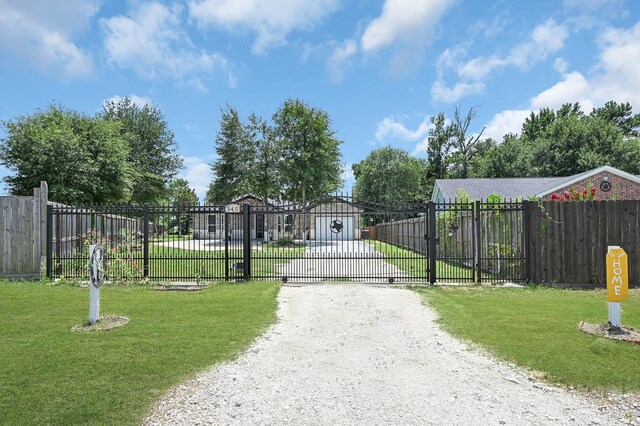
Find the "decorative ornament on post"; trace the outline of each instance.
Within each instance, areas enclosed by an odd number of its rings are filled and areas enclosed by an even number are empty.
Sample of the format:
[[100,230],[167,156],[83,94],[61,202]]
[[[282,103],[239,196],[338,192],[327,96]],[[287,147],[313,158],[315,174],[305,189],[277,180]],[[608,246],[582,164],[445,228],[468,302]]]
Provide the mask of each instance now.
[[99,318],[99,310],[100,300],[99,289],[104,283],[107,277],[107,273],[106,250],[101,244],[98,244],[90,246],[90,262],[89,281],[90,305],[89,324],[95,323]]

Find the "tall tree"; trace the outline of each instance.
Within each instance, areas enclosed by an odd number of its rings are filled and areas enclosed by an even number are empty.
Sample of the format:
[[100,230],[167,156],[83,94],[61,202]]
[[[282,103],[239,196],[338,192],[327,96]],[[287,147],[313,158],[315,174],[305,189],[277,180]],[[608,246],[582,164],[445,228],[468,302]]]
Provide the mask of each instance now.
[[640,137],[640,114],[633,114],[632,107],[629,103],[623,103],[619,104],[613,101],[609,101],[602,108],[594,108],[590,115],[592,117],[599,117],[606,121],[615,124],[623,133],[625,137]]
[[17,195],[30,195],[34,187],[38,187],[43,180],[48,182],[50,199],[62,203],[75,205],[127,203],[131,200],[133,170],[127,160],[129,155],[129,146],[122,136],[119,123],[106,121],[98,117],[87,117],[74,111],[51,105],[47,110],[2,122],[7,136],[1,140],[0,151],[0,160],[13,174],[4,178],[10,193]]
[[352,166],[355,177],[354,197],[365,200],[375,200],[391,204],[400,202],[415,201],[425,201],[428,197],[425,181],[426,175],[426,162],[413,156],[401,149],[389,147],[384,147],[373,151],[362,161]]
[[505,135],[501,144],[495,144],[480,152],[476,160],[476,165],[477,169],[473,174],[478,177],[525,177],[532,176],[534,172],[533,165],[533,151],[530,143],[512,134]]
[[441,112],[436,116],[430,119],[432,126],[428,134],[427,159],[427,183],[428,189],[430,192],[436,179],[441,179],[447,177],[447,170],[449,157],[449,153],[452,143],[451,139],[454,134],[454,128],[445,118],[444,113]]
[[156,203],[165,198],[169,181],[174,177],[182,166],[182,158],[176,153],[177,146],[174,139],[174,135],[160,110],[156,104],[147,104],[141,107],[137,105],[129,98],[118,99],[105,102],[101,116],[107,120],[119,122],[121,131],[130,146],[128,162],[133,166],[134,174],[134,183],[132,197],[132,203]]
[[239,196],[253,192],[253,186],[252,167],[255,156],[254,147],[247,140],[246,132],[235,108],[228,105],[221,112],[220,129],[216,137],[215,146],[217,157],[211,166],[214,174],[214,179],[210,186],[206,197],[209,202],[218,203],[227,203]]
[[470,125],[477,114],[476,107],[471,107],[467,113],[463,116],[458,106],[454,111],[454,119],[452,125],[453,138],[452,143],[455,153],[452,155],[451,162],[456,165],[459,170],[456,177],[463,178],[467,178],[469,174],[469,165],[478,151],[477,146],[485,129],[484,126],[478,135],[468,135]]
[[170,204],[178,208],[179,213],[169,221],[169,228],[177,228],[178,235],[184,235],[189,233],[189,231],[193,217],[191,214],[181,214],[190,207],[199,205],[199,200],[194,190],[190,188],[187,180],[183,179],[175,179],[168,184],[168,200]]
[[282,150],[282,173],[285,196],[288,200],[299,201],[304,201],[328,194],[338,189],[341,184],[341,153],[339,147],[342,142],[335,137],[335,133],[331,128],[331,122],[327,113],[317,108],[311,107],[301,100],[287,99],[273,117],[275,128],[275,133]]
[[282,162],[282,157],[281,148],[277,143],[274,131],[265,120],[252,113],[244,126],[247,144],[251,146],[254,156],[251,166],[251,179],[250,183],[252,188],[251,192],[262,197],[266,206],[269,198],[279,198],[282,182],[282,176],[280,170]]
[[[276,135],[282,154],[282,164],[281,168],[283,187],[283,193],[286,198],[293,201],[301,201],[305,205],[307,200],[324,196],[338,189],[342,182],[341,175],[342,170],[340,146],[341,141],[336,138],[328,114],[320,109],[308,106],[304,101],[288,99],[273,116]],[[302,240],[306,244],[307,235],[306,208],[303,212],[303,219]]]

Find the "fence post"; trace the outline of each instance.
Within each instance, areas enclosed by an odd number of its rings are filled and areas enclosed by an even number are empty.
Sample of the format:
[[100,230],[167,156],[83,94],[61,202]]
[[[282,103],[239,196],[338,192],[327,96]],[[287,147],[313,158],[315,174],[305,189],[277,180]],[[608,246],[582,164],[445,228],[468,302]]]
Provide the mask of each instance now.
[[429,278],[430,284],[435,284],[437,279],[437,268],[436,259],[437,255],[436,248],[437,234],[436,213],[435,202],[429,200],[428,205],[428,245],[429,267]]
[[249,280],[251,276],[251,228],[250,224],[251,214],[251,204],[243,204],[243,257],[244,279]]
[[[143,248],[143,275],[146,279],[149,275],[149,206],[146,202],[143,206],[143,233],[144,237]],[[178,225],[179,228],[179,222]]]
[[224,215],[224,236],[223,236],[225,243],[225,280],[228,281],[229,279],[229,214],[225,212]]
[[476,230],[475,228],[476,242],[476,251],[477,283],[481,284],[482,266],[481,262],[482,252],[481,227],[481,202],[476,200],[475,205],[475,221],[474,219]]
[[523,246],[524,260],[524,275],[525,283],[528,283],[530,280],[530,228],[530,204],[529,200],[524,200],[523,203],[523,240],[524,248]]
[[53,232],[53,206],[47,204],[46,211],[46,275],[50,280],[52,277],[52,254]]

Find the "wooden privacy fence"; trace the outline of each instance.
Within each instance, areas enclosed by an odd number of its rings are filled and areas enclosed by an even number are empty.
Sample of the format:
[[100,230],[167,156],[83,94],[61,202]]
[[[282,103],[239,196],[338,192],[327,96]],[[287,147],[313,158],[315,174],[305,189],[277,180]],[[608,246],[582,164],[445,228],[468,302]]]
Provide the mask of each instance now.
[[0,238],[0,276],[11,278],[30,279],[40,279],[41,268],[46,250],[46,212],[48,197],[47,182],[42,182],[40,188],[34,188],[33,196],[0,196],[0,228],[2,232],[2,238]]
[[[476,269],[476,281],[480,275],[482,281],[522,281],[555,286],[582,288],[606,287],[606,270],[605,257],[609,245],[621,246],[629,255],[629,286],[640,287],[640,200],[618,201],[604,201],[538,202],[528,201],[513,203],[493,203],[475,202],[474,209],[463,208],[456,215],[446,213],[452,204],[435,208],[437,213],[428,221],[421,217],[376,225],[377,239],[429,256],[428,236],[430,225],[434,222],[435,256],[438,260]],[[392,240],[386,235],[394,235]]]
[[437,263],[436,281],[522,282],[527,280],[525,264],[525,217],[524,213],[527,203],[519,202],[452,202],[431,203],[426,204],[427,214],[414,218],[377,224],[375,233],[377,239],[424,255],[430,258],[430,265]]
[[529,264],[531,280],[537,283],[585,288],[606,287],[606,273],[605,256],[609,245],[621,246],[628,253],[629,269],[629,286],[640,287],[640,200],[624,201],[546,202],[532,203],[529,212],[530,234],[530,259]]

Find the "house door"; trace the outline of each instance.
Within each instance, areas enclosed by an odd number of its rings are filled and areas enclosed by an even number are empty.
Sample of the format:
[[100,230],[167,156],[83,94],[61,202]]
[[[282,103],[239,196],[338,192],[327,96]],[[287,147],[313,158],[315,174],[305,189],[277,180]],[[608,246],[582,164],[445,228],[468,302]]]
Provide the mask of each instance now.
[[264,214],[256,214],[256,239],[261,240],[265,239],[264,238],[264,230],[265,232],[264,221],[265,217]]

